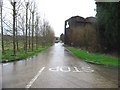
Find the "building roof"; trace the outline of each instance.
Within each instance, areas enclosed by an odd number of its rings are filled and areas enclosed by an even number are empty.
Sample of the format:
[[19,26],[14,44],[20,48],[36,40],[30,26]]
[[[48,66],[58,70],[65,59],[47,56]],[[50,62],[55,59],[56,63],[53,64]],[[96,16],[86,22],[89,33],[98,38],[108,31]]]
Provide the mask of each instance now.
[[96,22],[96,18],[94,17],[87,17],[85,20],[85,22]]
[[77,21],[78,22],[96,22],[96,18],[94,17],[90,17],[84,18],[80,16],[74,16],[65,21],[73,20],[73,19]]
[[74,16],[70,18],[69,17],[68,22],[69,20],[73,20],[73,19],[77,21],[78,22],[85,22],[85,19],[83,17],[79,16]]

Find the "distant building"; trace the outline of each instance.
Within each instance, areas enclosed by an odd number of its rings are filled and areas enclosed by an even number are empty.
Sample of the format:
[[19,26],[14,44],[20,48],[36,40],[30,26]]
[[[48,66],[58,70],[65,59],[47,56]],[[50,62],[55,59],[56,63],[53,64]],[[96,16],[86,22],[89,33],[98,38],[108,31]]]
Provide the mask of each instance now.
[[60,39],[63,43],[64,41],[64,36],[63,32],[60,36]]
[[65,44],[66,44],[70,45],[71,43],[71,37],[70,39],[72,32],[72,31],[75,27],[80,26],[84,26],[85,22],[84,24],[85,20],[83,17],[77,16],[73,16],[75,17],[72,17],[65,21],[65,38],[64,36],[65,40]]
[[59,37],[55,37],[54,42],[57,43],[61,40],[60,39]]
[[[96,40],[94,40],[96,38],[95,34],[96,36],[96,25],[95,27],[96,18],[94,17],[90,17],[84,18],[80,16],[76,16],[72,17],[65,21],[65,28],[64,43],[68,45],[83,47],[86,46],[86,47],[90,45],[90,42],[94,42],[95,41],[96,43]],[[87,40],[93,40],[93,41],[88,42],[90,41]]]

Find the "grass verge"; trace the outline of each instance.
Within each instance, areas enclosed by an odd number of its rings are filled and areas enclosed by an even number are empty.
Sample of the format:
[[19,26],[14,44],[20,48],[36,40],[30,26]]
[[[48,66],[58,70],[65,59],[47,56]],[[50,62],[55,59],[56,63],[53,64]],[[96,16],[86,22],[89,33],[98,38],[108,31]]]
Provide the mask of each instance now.
[[39,47],[38,49],[34,49],[32,52],[32,49],[28,49],[26,54],[25,52],[26,51],[22,48],[16,51],[16,56],[14,56],[12,55],[13,51],[10,49],[5,50],[3,54],[2,55],[2,62],[7,61],[9,62],[10,61],[18,60],[27,58],[28,57],[33,56],[33,55],[46,49],[51,46],[47,46],[45,47]]
[[88,51],[82,50],[79,48],[71,47],[67,47],[67,49],[71,51],[74,55],[83,60],[90,61],[101,64],[113,65],[118,66],[119,64],[118,63],[118,59],[120,59],[120,58],[109,56],[104,54],[96,53],[89,53]]

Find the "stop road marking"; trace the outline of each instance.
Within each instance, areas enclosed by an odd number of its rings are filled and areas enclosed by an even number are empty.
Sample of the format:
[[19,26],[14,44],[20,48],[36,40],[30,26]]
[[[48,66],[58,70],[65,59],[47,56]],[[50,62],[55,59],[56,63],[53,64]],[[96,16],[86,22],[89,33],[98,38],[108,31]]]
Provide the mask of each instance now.
[[49,71],[56,72],[72,72],[76,73],[85,72],[94,72],[93,68],[92,70],[91,67],[78,67],[80,68],[76,67],[72,67],[74,68],[70,67],[72,68],[65,66],[60,66],[62,67],[58,66],[57,67],[49,68]]

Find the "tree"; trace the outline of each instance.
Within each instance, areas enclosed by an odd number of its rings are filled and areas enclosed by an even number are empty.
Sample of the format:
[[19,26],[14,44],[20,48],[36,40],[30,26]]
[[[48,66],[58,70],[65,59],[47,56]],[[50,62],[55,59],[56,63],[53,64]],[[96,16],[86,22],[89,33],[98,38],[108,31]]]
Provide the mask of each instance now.
[[32,52],[34,48],[34,9],[32,12]]
[[54,37],[54,32],[52,28],[49,24],[49,22],[44,19],[43,22],[42,27],[41,25],[41,30],[42,36],[41,34],[42,38],[42,47],[43,47],[51,43],[53,43]]
[[120,23],[117,21],[120,21],[119,14],[119,3],[117,2],[111,3],[113,2],[98,2],[96,3],[97,5],[97,15],[96,13],[97,19],[97,26],[98,24],[97,29],[98,27],[97,31],[98,35],[98,40],[100,44],[102,52],[103,51],[111,51],[115,50],[115,51],[117,50],[119,45],[118,44],[119,33],[120,35],[119,30],[118,24]]
[[16,16],[16,30],[15,28],[16,33],[15,31],[16,37],[16,49],[18,50],[19,49],[18,42],[18,34],[17,25],[17,21],[18,21]]
[[39,25],[39,20],[38,15],[36,15],[36,19],[35,30],[36,42],[36,50],[38,47],[38,32],[39,28],[38,23]]
[[2,15],[2,11],[3,1],[2,0],[0,1],[0,5],[1,17],[1,33],[2,45],[2,54],[4,51],[4,47],[3,34],[3,22]]
[[16,56],[16,48],[15,41],[16,43],[15,34],[15,24],[16,12],[16,2],[11,2],[11,4],[13,7],[13,56]]
[[[9,0],[12,1],[8,4],[11,4],[12,8],[12,9],[7,6],[3,7],[4,8],[3,10],[6,12],[3,12],[4,13],[6,14],[7,13],[5,8],[10,9],[10,11],[9,15],[4,19],[2,15],[2,4],[2,0],[0,2],[0,7],[1,15],[0,13],[1,25],[2,47],[2,51],[5,51],[6,47],[4,48],[3,36],[8,37],[6,38],[10,37],[9,40],[5,39],[4,40],[6,45],[6,42],[10,44],[10,45],[9,49],[13,51],[12,55],[16,58],[15,56],[17,55],[18,49],[23,49],[25,52],[26,54],[28,51],[28,45],[30,50],[31,48],[33,52],[34,51],[34,47],[36,44],[36,48],[37,50],[42,42],[43,36],[44,38],[45,43],[47,46],[47,43],[51,43],[53,39],[54,33],[51,27],[48,23],[48,21],[47,20],[43,26],[41,23],[40,16],[36,14],[38,13],[36,7],[35,2],[33,1],[25,2],[25,0],[19,0],[18,2],[14,0]],[[3,26],[5,26],[4,29],[4,36],[3,33]],[[12,16],[11,18],[11,14],[12,12]],[[12,46],[11,44],[12,41]]]
[[28,35],[27,37],[28,24],[28,8],[29,2],[26,2],[26,34],[25,38],[26,36],[25,43],[25,51],[27,54],[27,42],[28,38],[27,40]]
[[31,44],[30,46],[31,42],[30,44],[31,40],[31,35],[30,37],[31,31],[31,14],[30,12],[29,24],[29,37],[28,41],[29,45],[29,50],[30,48]]

